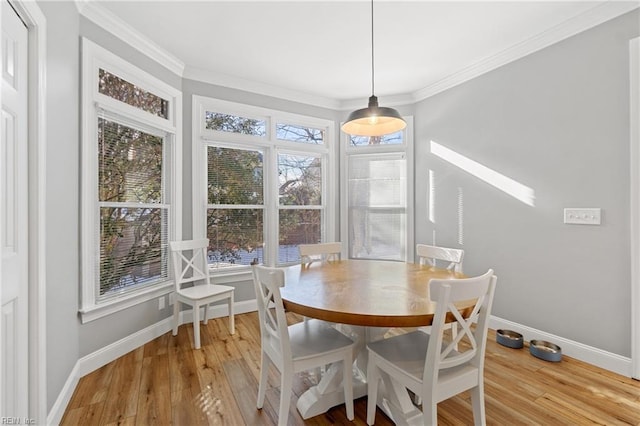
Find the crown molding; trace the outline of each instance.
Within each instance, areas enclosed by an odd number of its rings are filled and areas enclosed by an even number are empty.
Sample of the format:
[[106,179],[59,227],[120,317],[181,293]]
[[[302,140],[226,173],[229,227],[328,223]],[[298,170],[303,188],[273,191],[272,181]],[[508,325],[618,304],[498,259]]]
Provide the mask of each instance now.
[[184,78],[220,86],[262,95],[274,97],[290,101],[308,104],[331,109],[340,109],[340,102],[334,99],[311,94],[304,92],[267,84],[253,80],[249,80],[229,75],[187,66],[183,74]]
[[181,77],[184,72],[185,64],[179,59],[157,45],[156,43],[144,36],[135,29],[96,2],[91,0],[75,0],[75,4],[77,9],[80,14],[102,28],[155,61],[177,75]]
[[486,58],[470,66],[452,74],[424,88],[413,93],[413,102],[420,101],[491,71],[586,30],[596,26],[616,17],[640,7],[640,1],[616,1],[610,0],[596,6],[589,10],[550,29],[513,46],[495,55]]

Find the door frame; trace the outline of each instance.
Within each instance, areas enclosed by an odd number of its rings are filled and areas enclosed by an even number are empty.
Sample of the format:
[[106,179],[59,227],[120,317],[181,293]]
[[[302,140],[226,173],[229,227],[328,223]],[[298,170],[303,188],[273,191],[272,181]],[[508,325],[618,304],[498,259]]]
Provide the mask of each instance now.
[[29,376],[28,390],[29,418],[37,424],[45,424],[47,419],[46,352],[46,217],[46,84],[46,18],[36,3],[28,0],[8,0],[26,25],[28,30],[28,146],[28,225],[29,239],[28,268],[29,272],[28,287],[29,328],[28,332],[29,352],[28,364]]
[[631,299],[632,303],[631,310],[631,359],[632,363],[631,370],[631,378],[640,379],[640,120],[638,116],[640,112],[640,36],[629,41],[630,85],[630,153],[631,163],[630,167],[631,187],[630,201],[631,211]]

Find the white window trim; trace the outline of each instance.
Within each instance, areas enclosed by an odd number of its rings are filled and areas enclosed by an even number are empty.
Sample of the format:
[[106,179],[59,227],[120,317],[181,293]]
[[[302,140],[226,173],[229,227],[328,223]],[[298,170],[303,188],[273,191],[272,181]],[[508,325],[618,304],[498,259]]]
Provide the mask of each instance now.
[[350,251],[348,246],[349,242],[348,203],[348,160],[350,155],[383,154],[403,153],[406,159],[406,170],[407,174],[406,195],[407,204],[406,209],[406,231],[405,242],[406,262],[414,263],[415,246],[415,211],[414,192],[415,182],[414,137],[414,125],[412,116],[403,117],[407,125],[404,131],[403,144],[359,146],[355,147],[349,145],[349,135],[341,132],[340,156],[341,160],[340,171],[340,212],[341,222],[340,233],[343,243],[343,258],[347,258]]
[[[82,146],[81,153],[82,163],[81,178],[81,237],[82,275],[80,311],[83,324],[169,293],[173,288],[173,282],[168,280],[98,302],[99,247],[96,230],[98,214],[97,173],[98,167],[96,138],[97,130],[97,117],[101,108],[151,128],[155,128],[171,134],[168,145],[171,172],[165,185],[170,197],[168,240],[181,240],[182,216],[181,200],[182,188],[182,96],[181,92],[87,39],[82,38]],[[151,92],[169,101],[168,119],[161,118],[98,93],[98,71],[101,68],[113,73],[133,84]]]
[[[193,226],[192,230],[194,238],[205,238],[207,234],[206,225],[206,181],[201,177],[206,174],[207,160],[206,146],[211,142],[236,149],[244,149],[243,142],[247,142],[246,148],[259,148],[265,150],[264,164],[265,170],[277,165],[277,156],[279,152],[308,155],[312,154],[321,156],[325,176],[323,180],[322,197],[324,206],[323,239],[333,241],[336,236],[336,220],[337,206],[330,196],[338,191],[337,166],[337,156],[338,150],[335,141],[335,122],[328,120],[206,97],[194,95],[192,103],[193,118],[192,123],[193,132],[192,167],[193,193]],[[264,120],[267,127],[267,135],[263,137],[230,133],[205,129],[205,114],[206,110]],[[276,139],[276,123],[284,123],[325,129],[325,141],[323,145],[304,144]],[[277,216],[269,213],[277,210],[278,186],[269,172],[264,174],[265,241],[274,241],[278,229]],[[212,281],[216,283],[225,283],[251,280],[251,271],[249,267],[240,267],[236,270],[222,269],[211,269]],[[267,248],[265,255],[270,266],[274,266],[277,259],[277,246]]]

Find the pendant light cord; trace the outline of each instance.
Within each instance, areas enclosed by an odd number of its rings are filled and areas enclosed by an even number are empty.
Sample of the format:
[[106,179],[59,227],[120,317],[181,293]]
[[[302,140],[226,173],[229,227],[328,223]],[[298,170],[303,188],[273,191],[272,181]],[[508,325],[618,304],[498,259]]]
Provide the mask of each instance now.
[[372,70],[371,75],[372,73],[372,79],[371,83],[372,87],[372,96],[374,95],[375,91],[375,74],[374,68],[375,70],[374,63],[374,19],[373,0],[371,0],[371,61],[372,67],[371,65]]

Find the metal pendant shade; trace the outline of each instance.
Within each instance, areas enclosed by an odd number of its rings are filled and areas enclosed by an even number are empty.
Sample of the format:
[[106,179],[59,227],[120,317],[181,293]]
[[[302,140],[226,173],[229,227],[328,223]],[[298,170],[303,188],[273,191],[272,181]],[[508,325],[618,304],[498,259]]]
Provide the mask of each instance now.
[[368,107],[354,111],[349,116],[347,120],[341,127],[342,131],[350,135],[363,136],[380,136],[396,132],[405,128],[406,123],[396,109],[385,107],[380,107],[377,98],[374,93],[375,82],[374,79],[374,30],[373,7],[373,0],[371,2],[371,47],[372,69],[372,95],[369,99]]

